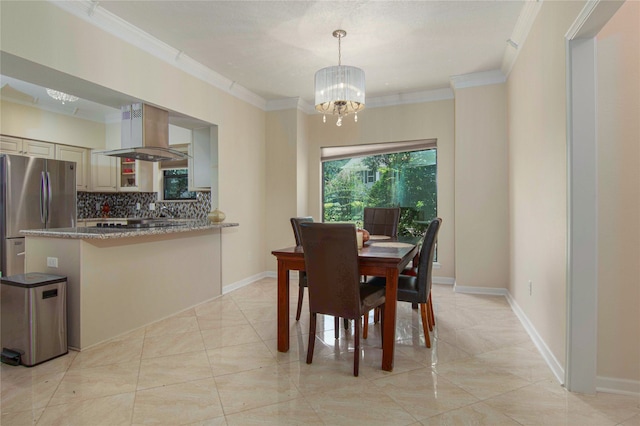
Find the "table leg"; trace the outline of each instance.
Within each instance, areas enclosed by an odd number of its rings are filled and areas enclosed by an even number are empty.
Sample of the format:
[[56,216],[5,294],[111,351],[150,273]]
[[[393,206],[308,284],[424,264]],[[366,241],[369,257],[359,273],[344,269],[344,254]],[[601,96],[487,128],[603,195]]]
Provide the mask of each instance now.
[[283,261],[279,260],[278,263],[277,282],[278,288],[277,315],[277,326],[278,352],[287,352],[289,349],[289,271],[286,267]]
[[388,268],[386,275],[386,284],[384,320],[384,339],[383,346],[382,369],[386,371],[393,371],[395,340],[396,318],[397,290],[399,271],[395,268]]

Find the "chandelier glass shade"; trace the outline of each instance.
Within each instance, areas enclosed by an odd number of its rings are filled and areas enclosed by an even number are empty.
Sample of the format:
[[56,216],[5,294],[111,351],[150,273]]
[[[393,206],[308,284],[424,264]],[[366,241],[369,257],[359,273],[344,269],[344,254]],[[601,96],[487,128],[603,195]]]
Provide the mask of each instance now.
[[365,75],[363,70],[357,67],[341,65],[341,54],[340,39],[346,35],[345,30],[336,30],[333,34],[339,41],[339,58],[338,65],[324,68],[317,71],[315,75],[315,109],[324,114],[323,121],[326,122],[326,114],[337,115],[338,119],[336,125],[341,126],[343,117],[351,114],[355,114],[355,121],[357,121],[357,112],[365,108]]
[[65,102],[74,102],[78,100],[79,98],[75,96],[62,92],[47,88],[46,91],[49,96],[54,99],[62,102],[62,104],[65,104]]

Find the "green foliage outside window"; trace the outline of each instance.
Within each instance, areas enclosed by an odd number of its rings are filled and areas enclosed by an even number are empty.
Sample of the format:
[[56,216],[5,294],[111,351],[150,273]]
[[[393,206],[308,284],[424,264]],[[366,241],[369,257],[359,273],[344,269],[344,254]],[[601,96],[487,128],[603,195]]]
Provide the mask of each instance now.
[[[437,216],[437,154],[435,149],[386,154],[323,162],[323,218],[325,222],[362,222],[364,207],[401,207],[401,216],[399,226],[399,235],[423,235],[429,221]],[[367,177],[373,170],[378,178],[372,184]]]
[[164,200],[183,200],[196,199],[196,193],[192,191],[188,191],[188,169],[170,169],[168,170],[164,170],[163,175],[163,194]]

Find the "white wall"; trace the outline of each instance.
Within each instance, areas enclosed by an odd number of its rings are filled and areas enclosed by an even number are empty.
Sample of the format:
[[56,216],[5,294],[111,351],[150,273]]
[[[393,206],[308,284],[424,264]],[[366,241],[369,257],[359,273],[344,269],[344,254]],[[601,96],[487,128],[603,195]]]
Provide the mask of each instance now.
[[504,83],[455,90],[455,230],[456,288],[464,291],[464,287],[507,288],[509,277],[509,229],[506,88]]
[[298,196],[300,185],[298,181],[299,146],[298,125],[298,118],[296,109],[267,112],[267,139],[266,173],[267,195],[265,216],[267,225],[264,230],[267,241],[267,249],[264,254],[266,260],[267,268],[272,271],[276,271],[276,261],[271,251],[279,248],[296,245],[289,218],[298,216]]
[[[509,158],[510,269],[509,292],[528,318],[560,365],[564,365],[566,349],[566,291],[567,179],[565,34],[585,4],[584,2],[544,2],[508,79],[507,85]],[[528,288],[528,280],[532,280],[532,294]]]
[[87,148],[105,148],[105,124],[56,113],[36,108],[2,100],[1,107],[0,134],[69,145],[79,146]]
[[640,167],[640,58],[640,3],[627,0],[597,36],[598,106],[598,236],[598,334],[597,371],[599,387],[606,386],[612,381],[631,380],[636,382],[635,391],[640,393]]

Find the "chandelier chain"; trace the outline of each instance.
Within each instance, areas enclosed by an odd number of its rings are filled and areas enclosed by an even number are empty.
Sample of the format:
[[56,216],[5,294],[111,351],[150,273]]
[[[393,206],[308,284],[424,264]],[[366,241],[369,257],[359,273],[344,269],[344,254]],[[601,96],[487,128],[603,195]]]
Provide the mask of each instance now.
[[342,36],[339,32],[338,36],[339,50],[338,66],[341,66],[341,40]]

